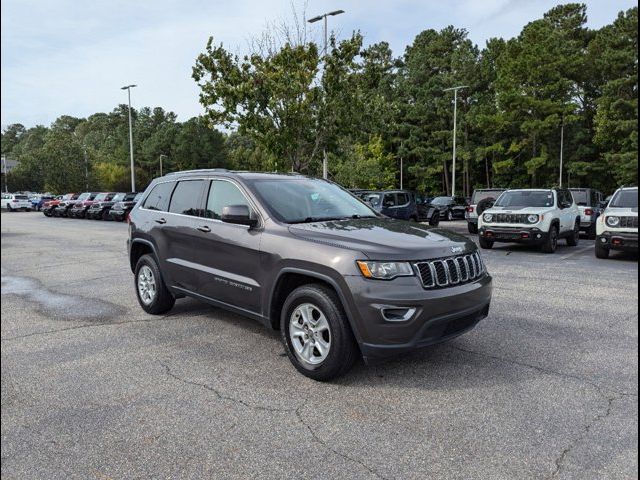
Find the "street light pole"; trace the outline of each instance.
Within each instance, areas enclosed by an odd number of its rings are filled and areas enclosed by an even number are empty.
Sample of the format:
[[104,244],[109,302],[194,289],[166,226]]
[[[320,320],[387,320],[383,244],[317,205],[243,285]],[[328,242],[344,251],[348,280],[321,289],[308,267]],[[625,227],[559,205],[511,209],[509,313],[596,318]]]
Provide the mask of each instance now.
[[131,89],[138,85],[129,85],[121,87],[122,90],[128,90],[128,108],[129,130],[130,157],[131,179],[131,191],[135,193],[135,171],[134,167],[133,144],[132,124],[131,111]]
[[456,166],[456,147],[457,125],[457,93],[459,89],[468,88],[468,86],[458,86],[450,88],[443,90],[444,92],[454,90],[454,114],[453,137],[453,142],[452,165],[452,190],[451,195],[455,197],[455,186],[456,178],[455,174]]
[[[323,52],[325,57],[327,55],[328,43],[328,29],[327,20],[328,16],[335,16],[344,13],[344,10],[337,10],[331,12],[325,13],[312,18],[308,20],[308,23],[314,23],[321,20],[324,20],[324,47]],[[323,178],[326,179],[328,178],[328,165],[326,149],[325,147],[323,150]]]
[[162,161],[163,157],[166,157],[166,155],[162,154],[161,153],[159,158],[160,170],[160,176],[163,176],[163,165]]
[[8,193],[7,170],[6,160],[6,156],[4,155],[2,155],[2,162],[4,174],[5,184],[5,193]]
[[564,113],[562,117],[561,130],[561,134],[560,155],[560,166],[559,183],[559,187],[562,188],[563,184],[563,159],[564,127]]

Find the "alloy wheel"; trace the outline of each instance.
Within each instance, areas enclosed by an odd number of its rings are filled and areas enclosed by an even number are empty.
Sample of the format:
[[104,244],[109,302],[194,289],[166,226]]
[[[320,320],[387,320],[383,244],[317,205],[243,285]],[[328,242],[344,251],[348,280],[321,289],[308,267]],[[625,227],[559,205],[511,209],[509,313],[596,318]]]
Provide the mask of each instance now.
[[146,305],[150,305],[155,299],[157,291],[155,277],[150,267],[144,264],[140,269],[138,275],[138,291],[141,301]]
[[297,357],[304,363],[311,365],[317,365],[322,363],[328,356],[331,346],[331,334],[329,324],[323,312],[316,306],[310,303],[304,303],[295,308],[291,315],[289,322],[289,334],[290,340]]

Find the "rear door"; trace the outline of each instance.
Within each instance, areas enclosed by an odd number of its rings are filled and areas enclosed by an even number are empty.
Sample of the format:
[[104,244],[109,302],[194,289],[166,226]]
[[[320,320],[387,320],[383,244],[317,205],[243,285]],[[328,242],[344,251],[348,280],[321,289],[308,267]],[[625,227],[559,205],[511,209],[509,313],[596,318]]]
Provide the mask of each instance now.
[[225,206],[236,205],[245,205],[256,215],[258,214],[243,189],[238,183],[227,179],[214,179],[210,183],[206,197],[205,217],[199,221],[202,228],[194,233],[195,242],[191,246],[192,250],[197,251],[197,263],[201,273],[201,281],[196,291],[206,297],[253,313],[260,314],[261,277],[260,272],[260,248],[261,227],[251,228],[247,226],[227,223],[220,221],[222,210]]

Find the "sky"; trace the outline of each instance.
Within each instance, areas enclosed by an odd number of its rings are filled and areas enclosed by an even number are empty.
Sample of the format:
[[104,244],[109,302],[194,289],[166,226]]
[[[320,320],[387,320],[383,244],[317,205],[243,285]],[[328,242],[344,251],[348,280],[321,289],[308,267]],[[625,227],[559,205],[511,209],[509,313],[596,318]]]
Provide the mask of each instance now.
[[[247,52],[250,39],[264,31],[269,23],[292,19],[292,6],[309,18],[324,12],[343,9],[345,14],[329,18],[329,27],[339,37],[348,37],[353,30],[361,30],[366,44],[387,40],[396,55],[401,55],[418,33],[429,28],[440,29],[449,25],[467,29],[471,40],[481,47],[492,37],[510,38],[518,35],[524,25],[541,17],[546,11],[563,2],[540,0],[378,0],[309,0],[305,3],[300,0],[86,0],[1,0],[1,128],[15,122],[30,127],[38,124],[48,125],[62,114],[84,117],[96,112],[108,112],[127,100],[123,85],[138,84],[132,91],[132,107],[160,106],[177,114],[180,122],[204,112],[198,99],[199,89],[190,75],[195,59],[204,49],[209,36],[232,52],[241,54]],[[613,21],[619,11],[631,8],[637,2],[629,0],[586,0],[589,28],[598,28]],[[309,26],[311,38],[322,38],[322,21]]]

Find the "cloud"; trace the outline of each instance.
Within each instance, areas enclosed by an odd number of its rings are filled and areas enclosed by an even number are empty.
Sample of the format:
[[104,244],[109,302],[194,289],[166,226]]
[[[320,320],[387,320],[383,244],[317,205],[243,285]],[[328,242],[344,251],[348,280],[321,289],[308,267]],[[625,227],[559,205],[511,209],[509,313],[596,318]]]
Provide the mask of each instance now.
[[[182,121],[201,112],[197,86],[191,78],[191,69],[198,54],[202,52],[210,35],[234,52],[245,52],[251,36],[264,30],[267,22],[291,18],[291,3],[287,0],[236,0],[232,2],[220,0],[149,1],[97,0],[86,2],[67,0],[2,0],[1,123],[48,124],[61,114],[85,116],[98,111],[111,111],[117,104],[126,102],[126,95],[119,87],[134,82],[140,86],[132,91],[133,106],[160,106],[176,112]],[[492,36],[516,36],[525,24],[539,17],[556,3],[549,1],[533,2],[521,0],[470,0],[419,2],[415,1],[373,2],[358,0],[341,0],[328,3],[315,0],[308,3],[308,16],[340,7],[347,13],[330,19],[330,25],[340,36],[347,36],[354,30],[362,30],[367,44],[387,40],[398,56],[418,33],[427,28],[442,28],[450,24],[467,29],[472,40],[481,45]],[[633,6],[632,1],[599,2],[595,0],[587,3],[591,25],[598,26],[612,21],[618,11]],[[320,23],[309,27],[316,38],[322,36]],[[294,2],[300,10],[303,0]]]

